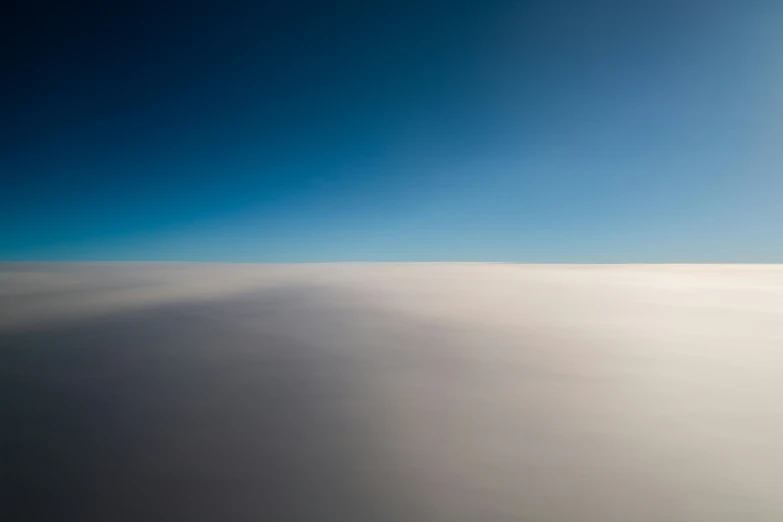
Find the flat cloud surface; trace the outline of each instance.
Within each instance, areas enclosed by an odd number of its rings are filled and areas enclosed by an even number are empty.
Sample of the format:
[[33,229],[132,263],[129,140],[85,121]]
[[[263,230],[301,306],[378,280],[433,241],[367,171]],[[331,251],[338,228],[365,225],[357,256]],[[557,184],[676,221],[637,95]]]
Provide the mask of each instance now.
[[8,520],[154,521],[397,521],[666,522],[783,521],[783,265],[593,265],[429,264],[239,265],[185,264],[42,264],[0,263],[0,369],[3,415],[1,464],[12,499]]

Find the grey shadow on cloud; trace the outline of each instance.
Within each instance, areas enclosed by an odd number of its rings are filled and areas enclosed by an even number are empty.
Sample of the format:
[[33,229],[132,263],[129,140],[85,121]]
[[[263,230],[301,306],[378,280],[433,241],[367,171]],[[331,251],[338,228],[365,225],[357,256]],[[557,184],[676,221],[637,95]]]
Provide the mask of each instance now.
[[391,472],[371,458],[373,437],[350,411],[350,398],[359,392],[360,369],[335,352],[315,353],[320,347],[303,344],[286,332],[313,312],[313,299],[331,299],[328,290],[290,287],[226,300],[158,306],[33,329],[0,333],[0,398],[4,417],[2,460],[11,500],[7,520],[142,521],[355,521],[412,520],[405,494]]

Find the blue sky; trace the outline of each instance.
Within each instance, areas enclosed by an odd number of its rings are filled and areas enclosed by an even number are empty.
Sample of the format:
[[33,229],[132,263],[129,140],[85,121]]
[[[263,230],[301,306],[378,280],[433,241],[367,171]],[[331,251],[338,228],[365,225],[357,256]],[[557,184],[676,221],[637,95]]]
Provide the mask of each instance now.
[[103,8],[53,3],[51,8],[18,12],[9,20],[16,65],[8,65],[9,87],[0,168],[7,173],[0,192],[0,260],[163,260],[259,262],[364,261],[659,262],[781,262],[783,252],[783,3],[772,0],[655,1],[592,0],[451,2],[251,2],[113,3]]

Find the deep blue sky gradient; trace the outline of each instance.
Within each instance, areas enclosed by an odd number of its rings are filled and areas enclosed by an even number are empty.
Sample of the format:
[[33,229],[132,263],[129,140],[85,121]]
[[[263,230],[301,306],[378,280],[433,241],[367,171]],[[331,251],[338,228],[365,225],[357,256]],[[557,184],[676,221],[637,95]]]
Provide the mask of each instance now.
[[0,194],[0,260],[160,260],[284,262],[321,261],[710,262],[782,262],[783,253],[783,3],[773,0],[632,0],[264,2],[26,2],[4,20],[11,58],[6,64]]

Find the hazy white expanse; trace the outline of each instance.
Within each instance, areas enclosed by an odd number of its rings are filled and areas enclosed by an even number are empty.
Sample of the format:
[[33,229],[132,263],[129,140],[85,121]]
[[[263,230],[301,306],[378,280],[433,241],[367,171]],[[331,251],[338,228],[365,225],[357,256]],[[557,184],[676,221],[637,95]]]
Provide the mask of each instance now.
[[783,265],[655,265],[353,264],[270,266],[191,264],[0,264],[0,375],[7,420],[3,446],[19,519],[158,521],[525,521],[538,522],[781,521],[783,510]]

